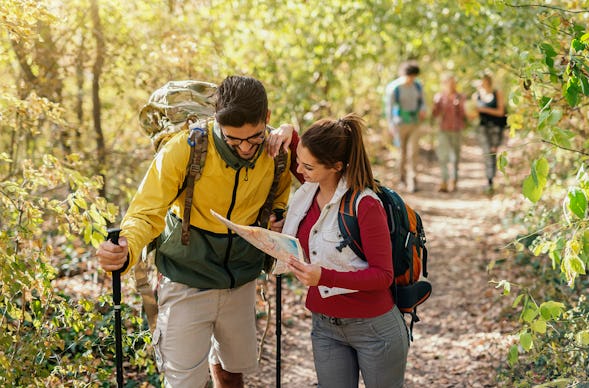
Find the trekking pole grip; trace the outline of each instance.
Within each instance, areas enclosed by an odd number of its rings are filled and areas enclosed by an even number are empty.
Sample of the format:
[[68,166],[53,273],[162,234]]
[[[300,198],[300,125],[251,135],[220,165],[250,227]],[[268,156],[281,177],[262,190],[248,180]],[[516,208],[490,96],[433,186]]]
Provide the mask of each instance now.
[[[120,308],[121,294],[120,277],[121,273],[125,270],[128,264],[128,260],[123,267],[118,270],[112,271],[113,283],[113,301],[115,308]],[[114,245],[119,245],[119,237],[121,229],[119,228],[112,228],[108,230],[107,240],[110,240]]]
[[[121,269],[112,272],[113,298],[113,302],[115,321],[115,340],[117,384],[119,388],[123,388],[122,343],[121,300],[121,273],[125,270],[128,265],[128,260]],[[117,228],[113,228],[108,230],[107,240],[109,240],[115,244],[118,245],[119,236],[121,229]]]

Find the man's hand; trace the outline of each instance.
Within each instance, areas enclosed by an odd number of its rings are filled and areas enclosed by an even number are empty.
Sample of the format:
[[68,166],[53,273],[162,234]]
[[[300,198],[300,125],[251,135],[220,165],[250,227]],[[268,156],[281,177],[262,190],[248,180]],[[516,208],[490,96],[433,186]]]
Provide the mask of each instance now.
[[118,270],[122,268],[127,260],[128,252],[128,244],[125,237],[119,237],[119,246],[109,240],[101,243],[96,252],[99,263],[104,270],[110,272]]
[[271,131],[266,141],[266,148],[268,155],[274,158],[279,153],[281,146],[287,152],[292,139],[292,135],[294,130],[294,126],[290,124],[282,124],[280,127]]
[[314,286],[318,285],[321,275],[321,266],[314,264],[307,264],[299,261],[295,258],[291,257],[288,262],[289,268],[297,278],[302,283],[307,286]]

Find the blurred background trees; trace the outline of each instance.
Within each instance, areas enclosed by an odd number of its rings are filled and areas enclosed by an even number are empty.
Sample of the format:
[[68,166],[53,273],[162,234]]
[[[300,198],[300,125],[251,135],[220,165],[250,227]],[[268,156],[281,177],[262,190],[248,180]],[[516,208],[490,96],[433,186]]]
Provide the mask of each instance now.
[[[420,64],[427,97],[439,90],[441,72],[454,71],[464,93],[474,92],[473,82],[489,69],[509,100],[510,134],[522,139],[529,164],[510,165],[510,149],[499,157],[500,168],[510,176],[523,178],[513,182],[522,192],[521,211],[513,217],[530,231],[514,244],[513,257],[534,269],[525,285],[503,279],[498,282],[504,293],[512,297],[520,326],[519,342],[505,352],[510,365],[506,380],[527,381],[530,367],[549,381],[558,377],[587,379],[588,329],[589,307],[581,292],[587,288],[586,272],[589,261],[589,231],[587,227],[587,204],[589,196],[588,154],[589,38],[587,31],[589,1],[561,0],[531,5],[526,2],[482,0],[368,1],[329,0],[318,2],[262,0],[218,1],[205,0],[120,2],[111,0],[4,0],[0,14],[0,204],[0,380],[4,385],[78,385],[111,379],[112,365],[98,354],[109,352],[113,344],[102,340],[109,335],[107,297],[92,301],[55,291],[54,278],[81,265],[93,265],[91,245],[103,240],[107,224],[119,221],[152,155],[149,140],[140,132],[136,116],[151,92],[171,79],[200,79],[217,83],[230,74],[248,74],[263,80],[269,94],[273,125],[290,121],[302,129],[317,118],[354,111],[364,115],[372,131],[387,138],[382,112],[382,93],[387,82],[397,77],[399,64],[412,59]],[[126,341],[126,350],[133,355],[133,364],[157,380],[153,367],[144,350],[150,339],[136,311],[128,311],[129,321],[137,330]]]

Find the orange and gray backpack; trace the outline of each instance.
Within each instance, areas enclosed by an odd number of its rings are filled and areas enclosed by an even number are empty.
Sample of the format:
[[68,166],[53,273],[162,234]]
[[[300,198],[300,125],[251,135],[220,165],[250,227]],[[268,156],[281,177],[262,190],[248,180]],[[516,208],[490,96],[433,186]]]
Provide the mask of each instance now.
[[[381,201],[386,212],[391,241],[394,276],[391,288],[395,303],[401,312],[411,314],[410,334],[412,339],[413,324],[420,320],[417,314],[417,307],[430,297],[432,289],[431,283],[419,280],[421,272],[427,278],[427,258],[426,237],[421,218],[395,191],[387,187],[379,185],[380,191],[376,193]],[[343,240],[338,247],[339,251],[346,246],[350,247],[359,258],[367,260],[363,252],[356,210],[358,198],[361,193],[357,190],[348,190],[341,201],[338,216],[339,229],[342,234]]]

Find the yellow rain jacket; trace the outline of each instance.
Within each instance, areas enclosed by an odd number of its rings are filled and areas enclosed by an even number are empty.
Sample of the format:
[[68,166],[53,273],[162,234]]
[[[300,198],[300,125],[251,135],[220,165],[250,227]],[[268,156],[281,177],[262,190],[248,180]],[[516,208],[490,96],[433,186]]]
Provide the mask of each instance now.
[[[132,267],[140,259],[142,248],[157,238],[156,266],[162,274],[174,281],[202,289],[238,287],[256,278],[259,274],[263,264],[264,254],[240,237],[231,232],[210,213],[210,208],[238,224],[249,225],[255,224],[260,209],[268,196],[274,175],[274,160],[266,153],[264,143],[257,157],[250,161],[245,161],[232,153],[222,139],[217,125],[208,129],[208,144],[206,158],[201,177],[195,183],[190,221],[191,225],[190,245],[181,245],[181,216],[184,210],[184,191],[178,196],[185,178],[190,155],[190,147],[187,142],[188,133],[184,131],[171,138],[156,155],[136,193],[121,224],[122,234],[128,241],[130,262],[128,268]],[[290,192],[291,178],[288,164],[281,178],[272,209],[285,209]]]

